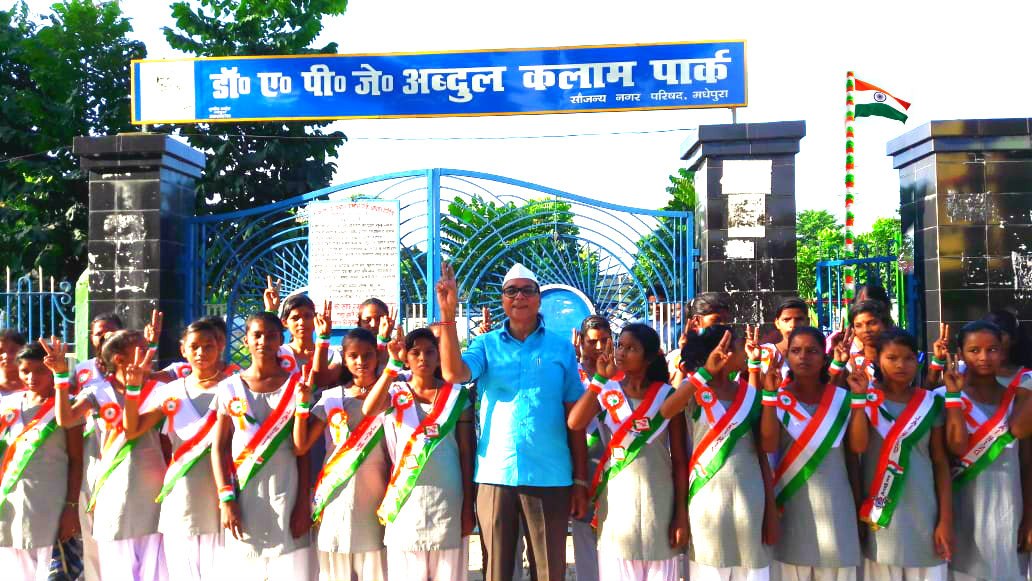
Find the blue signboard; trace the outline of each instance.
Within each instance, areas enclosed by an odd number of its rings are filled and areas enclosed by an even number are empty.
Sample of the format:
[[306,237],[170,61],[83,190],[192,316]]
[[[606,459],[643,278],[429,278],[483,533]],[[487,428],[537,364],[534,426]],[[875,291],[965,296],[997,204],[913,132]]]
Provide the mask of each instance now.
[[530,114],[746,106],[747,100],[745,40],[712,42],[405,54],[224,57],[175,60],[135,60],[132,64],[132,123],[215,122]]

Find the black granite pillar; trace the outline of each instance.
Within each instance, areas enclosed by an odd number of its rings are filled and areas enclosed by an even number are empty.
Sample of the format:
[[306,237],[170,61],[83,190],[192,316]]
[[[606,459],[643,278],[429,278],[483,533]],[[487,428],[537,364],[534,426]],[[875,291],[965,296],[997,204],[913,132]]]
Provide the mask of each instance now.
[[163,360],[178,357],[178,340],[185,318],[185,265],[190,258],[186,254],[184,219],[194,213],[195,193],[194,184],[205,166],[204,154],[165,135],[143,133],[98,137],[75,137],[72,150],[80,156],[81,166],[89,174],[89,215],[88,262],[90,273],[89,317],[104,312],[117,312],[129,328],[141,329],[150,319],[151,309],[158,308],[165,313],[159,354]]
[[686,143],[682,156],[695,175],[698,208],[696,212],[696,244],[700,254],[697,286],[699,292],[726,291],[731,295],[735,308],[735,324],[773,322],[773,310],[784,299],[797,296],[795,173],[794,159],[805,132],[805,121],[700,126],[697,139]]
[[921,310],[917,315],[925,326],[916,328],[925,349],[938,337],[938,323],[947,322],[955,329],[996,309],[1012,309],[1027,328],[1032,324],[1032,130],[1032,119],[990,119],[980,120],[932,121],[889,142],[886,148],[900,174],[901,219],[904,236],[914,240],[915,268]]

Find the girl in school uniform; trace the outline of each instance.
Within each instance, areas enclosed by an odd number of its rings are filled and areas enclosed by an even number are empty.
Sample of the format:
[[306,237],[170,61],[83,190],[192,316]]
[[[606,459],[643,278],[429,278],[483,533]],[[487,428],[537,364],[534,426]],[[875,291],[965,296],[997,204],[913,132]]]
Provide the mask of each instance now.
[[[78,502],[82,472],[82,426],[65,429],[58,428],[55,413],[55,382],[61,383],[67,391],[69,377],[64,345],[56,338],[52,344],[33,344],[23,348],[17,357],[19,376],[26,390],[0,398],[0,436],[3,440],[0,468],[0,570],[6,578],[43,581],[48,578],[54,544],[67,541],[78,534]],[[52,372],[48,364],[58,371]]]
[[[599,577],[605,579],[638,580],[678,579],[678,554],[687,542],[688,528],[686,507],[688,484],[685,445],[685,420],[679,409],[670,409],[666,415],[661,409],[674,389],[667,383],[668,373],[656,331],[643,324],[630,324],[623,328],[615,354],[610,340],[605,352],[598,355],[596,369],[588,388],[568,414],[568,428],[581,431],[604,412],[599,424],[605,450],[593,477],[590,492],[595,501],[598,536]],[[624,378],[618,382],[609,379],[620,370]]]
[[2,329],[0,333],[0,396],[6,395],[22,391],[25,387],[20,378],[18,355],[25,346],[27,342],[24,336],[14,329]]
[[[864,499],[860,509],[860,520],[870,525],[864,546],[866,578],[888,581],[947,581],[947,564],[952,552],[953,516],[949,466],[946,447],[942,396],[918,386],[918,352],[916,340],[904,331],[894,329],[884,332],[877,343],[874,381],[859,367],[846,378],[857,405],[849,435],[851,450],[862,454]],[[842,349],[836,351],[836,360],[844,361],[848,354]]]
[[769,581],[770,575],[768,545],[777,539],[777,522],[771,491],[771,476],[766,456],[758,450],[757,441],[761,399],[759,390],[745,382],[739,372],[746,364],[743,341],[735,339],[731,326],[714,325],[699,333],[688,333],[681,355],[681,371],[688,377],[659,410],[664,416],[671,417],[687,407],[693,445],[689,464],[688,515],[692,536],[688,554],[689,576],[694,581]]
[[[388,411],[383,420],[385,439],[392,467],[386,493],[377,511],[380,521],[384,523],[389,581],[466,581],[468,565],[468,537],[474,528],[473,465],[473,416],[467,389],[440,380],[438,341],[430,329],[422,328],[411,332],[402,339],[400,329],[389,345],[390,359],[380,379],[363,402],[363,414],[367,417]],[[411,369],[411,377],[406,381],[394,381],[405,363]]]
[[190,324],[183,333],[180,343],[181,352],[192,372],[160,387],[154,397],[161,405],[157,408],[142,413],[131,401],[125,408],[126,432],[128,437],[151,430],[161,422],[160,430],[172,443],[171,462],[165,473],[161,491],[153,501],[160,503],[158,530],[163,534],[163,543],[170,580],[201,580],[217,578],[216,561],[221,554],[223,539],[219,518],[218,496],[214,482],[210,454],[217,412],[213,403],[218,383],[230,375],[228,367],[221,358],[226,345],[217,325],[202,320]]
[[[946,427],[947,444],[955,457],[953,476],[953,499],[956,542],[949,568],[955,581],[1016,581],[1025,578],[1025,570],[1020,567],[1018,549],[1032,541],[1032,501],[1027,491],[1032,487],[1022,484],[1022,466],[1032,465],[1032,448],[1026,438],[1032,431],[1032,416],[1027,389],[1022,389],[1026,376],[1018,375],[1005,385],[998,378],[1003,357],[1002,331],[996,325],[981,320],[965,325],[959,333],[960,358],[949,357],[945,373]],[[959,371],[959,361],[966,362],[966,372]]]
[[[349,332],[342,342],[344,362],[352,378],[350,382],[327,389],[315,396],[310,386],[300,392],[293,433],[297,454],[306,454],[319,439],[329,438],[322,470],[316,479],[312,518],[318,525],[317,543],[320,581],[382,581],[386,578],[387,556],[383,540],[385,530],[375,514],[388,486],[389,467],[383,437],[383,414],[363,415],[362,402],[379,377],[376,372],[378,357],[375,334],[360,327]],[[329,318],[316,316],[317,333],[328,334],[330,326]],[[316,351],[326,350],[328,341],[319,340]],[[315,406],[310,403],[317,398]]]
[[754,335],[747,348],[749,356],[750,382],[755,387],[763,385],[763,410],[761,416],[761,444],[764,452],[776,455],[774,478],[775,501],[781,512],[781,538],[774,548],[773,555],[782,581],[855,581],[861,560],[853,492],[848,476],[843,439],[851,421],[851,399],[848,390],[832,385],[828,374],[823,334],[811,327],[796,327],[789,335],[787,355],[790,381],[782,383],[780,362],[771,363],[765,376],[760,374],[758,337]]
[[[289,373],[295,373],[305,366],[316,367],[316,339],[327,342],[330,338],[330,331],[318,337],[312,338],[315,329],[316,305],[308,296],[301,294],[290,295],[281,305],[279,294],[279,280],[274,281],[270,275],[267,279],[267,287],[263,294],[263,301],[267,312],[279,316],[283,327],[289,332],[291,338],[289,343],[281,345],[278,354],[279,364]],[[326,360],[318,364],[319,372],[315,377],[317,387],[334,385],[341,374],[343,366],[339,351],[335,349],[328,349],[323,351]],[[329,317],[330,302],[323,303],[322,317]]]
[[[855,367],[862,367],[866,369],[869,376],[873,377],[876,358],[876,347],[878,339],[883,332],[893,327],[890,315],[881,302],[875,300],[865,299],[855,303],[849,312],[849,329],[841,342],[849,346],[849,358],[845,363],[845,373],[851,373]],[[845,387],[845,374],[837,374],[835,378],[839,386]],[[839,368],[837,366],[830,371],[837,372]]]
[[277,355],[282,343],[283,328],[279,317],[263,311],[247,318],[245,342],[252,358],[249,368],[224,380],[218,385],[215,403],[218,411],[211,457],[220,504],[220,522],[227,531],[220,575],[224,579],[266,579],[270,581],[310,579],[309,553],[310,537],[309,468],[306,457],[296,455],[291,437],[296,398],[302,377],[300,373],[290,374],[280,366]]
[[100,355],[105,369],[110,373],[105,380],[93,383],[78,394],[74,402],[70,402],[66,391],[59,386],[56,407],[57,424],[66,429],[79,424],[88,413],[96,413],[99,417],[97,428],[101,446],[88,508],[93,514],[93,536],[97,543],[101,579],[105,581],[139,580],[164,581],[167,577],[161,534],[157,531],[159,507],[154,501],[161,489],[166,464],[158,432],[152,429],[130,439],[125,428],[124,408],[131,402],[144,412],[158,407],[155,394],[160,382],[148,379],[153,352],[148,352],[148,342],[141,331],[120,330],[104,339]]

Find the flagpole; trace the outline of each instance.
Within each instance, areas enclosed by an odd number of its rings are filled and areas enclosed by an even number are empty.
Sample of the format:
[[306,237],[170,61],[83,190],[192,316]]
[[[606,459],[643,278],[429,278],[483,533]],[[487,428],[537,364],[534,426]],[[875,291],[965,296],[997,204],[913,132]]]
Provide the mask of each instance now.
[[[846,131],[845,216],[844,259],[854,258],[854,215],[853,211],[855,182],[854,169],[854,136],[855,104],[854,100],[855,78],[853,72],[849,70],[847,74],[846,93],[846,111],[845,126]],[[845,286],[845,295],[848,300],[853,300],[855,293],[854,266],[848,265],[844,268]]]

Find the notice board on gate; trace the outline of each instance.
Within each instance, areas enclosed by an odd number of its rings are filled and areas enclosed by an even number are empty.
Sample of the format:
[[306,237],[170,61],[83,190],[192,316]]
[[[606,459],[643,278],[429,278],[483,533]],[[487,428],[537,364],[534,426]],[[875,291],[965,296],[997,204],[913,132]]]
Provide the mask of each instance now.
[[323,300],[333,302],[333,329],[357,327],[358,311],[362,301],[374,297],[383,301],[391,308],[398,308],[400,301],[400,200],[356,200],[352,201],[323,201],[310,203],[307,209],[309,232],[309,295],[315,303],[317,312],[321,312]]

